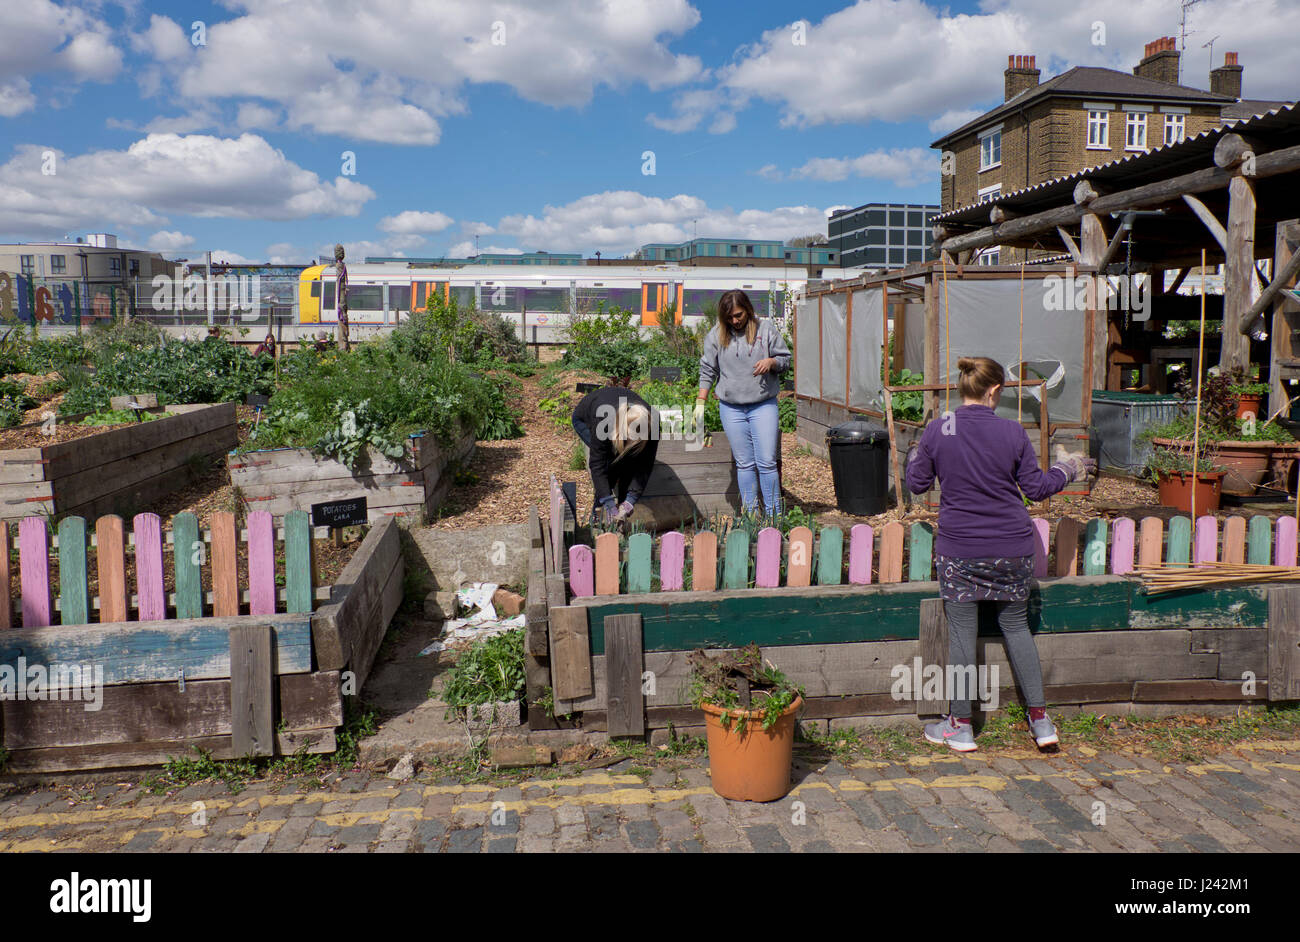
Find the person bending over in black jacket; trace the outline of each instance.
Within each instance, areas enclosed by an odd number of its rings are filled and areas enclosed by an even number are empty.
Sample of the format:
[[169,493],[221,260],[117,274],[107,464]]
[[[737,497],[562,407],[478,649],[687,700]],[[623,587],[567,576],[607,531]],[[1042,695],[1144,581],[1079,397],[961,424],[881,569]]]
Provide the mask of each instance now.
[[594,492],[592,517],[609,524],[623,521],[630,516],[648,481],[654,465],[658,444],[650,406],[628,388],[610,386],[588,393],[576,406],[572,415],[572,426],[589,450],[589,466]]

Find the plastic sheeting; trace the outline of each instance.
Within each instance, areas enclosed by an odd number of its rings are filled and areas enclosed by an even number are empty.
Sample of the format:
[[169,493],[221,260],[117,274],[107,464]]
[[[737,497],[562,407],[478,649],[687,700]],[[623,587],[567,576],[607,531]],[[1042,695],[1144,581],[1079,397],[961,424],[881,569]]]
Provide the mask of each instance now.
[[924,358],[925,307],[923,303],[910,302],[905,305],[904,324],[904,349],[903,364],[905,368],[919,374],[924,374]]
[[850,371],[849,406],[883,410],[881,371],[884,341],[883,333],[882,288],[853,291],[852,300],[852,328],[848,346],[850,350]]
[[795,315],[796,394],[815,397],[819,396],[821,368],[820,361],[820,341],[818,309],[819,302],[817,298],[803,298],[797,303]]
[[829,402],[844,404],[846,388],[846,359],[847,349],[846,336],[847,294],[825,294],[821,298],[821,398]]
[[[984,355],[999,361],[1014,375],[1014,365],[1019,358],[1028,362],[1026,379],[1041,378],[1049,380],[1046,392],[1050,421],[1077,421],[1081,419],[1085,312],[1078,310],[1048,310],[1044,303],[1046,293],[1043,278],[1027,276],[1024,281],[1024,312],[1023,357],[1018,357],[1021,282],[1018,276],[1009,279],[956,281],[948,282],[948,332],[951,358],[945,363],[944,331],[945,327],[942,301],[939,312],[939,366],[947,381],[955,381],[959,356]],[[1026,390],[1022,406],[1022,417],[1037,418],[1039,389]],[[1016,394],[1014,390],[1004,395],[997,411],[1003,416],[1016,417]]]

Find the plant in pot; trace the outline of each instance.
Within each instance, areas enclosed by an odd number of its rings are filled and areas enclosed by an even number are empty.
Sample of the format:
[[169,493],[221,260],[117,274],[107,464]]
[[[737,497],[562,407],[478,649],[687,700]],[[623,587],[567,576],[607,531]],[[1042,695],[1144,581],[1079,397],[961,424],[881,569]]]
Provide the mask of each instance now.
[[1246,372],[1239,367],[1229,372],[1230,390],[1237,400],[1236,417],[1241,420],[1250,417],[1259,418],[1263,397],[1268,393],[1269,385],[1258,381],[1258,368],[1254,368],[1253,375],[1248,376]]
[[[1274,422],[1257,423],[1253,417],[1238,418],[1238,401],[1232,376],[1223,374],[1209,375],[1203,381],[1201,391],[1199,440],[1204,458],[1207,447],[1212,448],[1216,464],[1225,472],[1221,490],[1235,494],[1252,494],[1259,487],[1288,472],[1298,452],[1293,436]],[[1151,440],[1157,451],[1191,452],[1195,432],[1192,397],[1195,392],[1185,383],[1180,390],[1185,398],[1183,413],[1171,421],[1148,431],[1143,437]],[[1190,463],[1182,470],[1191,471]]]
[[1179,441],[1168,447],[1156,447],[1145,466],[1145,477],[1157,485],[1160,505],[1173,507],[1196,518],[1217,511],[1219,506],[1225,469],[1214,460],[1212,443],[1202,442],[1199,453],[1193,454],[1192,441]]
[[803,689],[768,662],[764,662],[756,643],[712,658],[701,649],[688,657],[691,668],[690,701],[705,713],[711,779],[714,790],[722,797],[735,800],[772,801],[785,797],[789,790],[796,714],[803,705]]

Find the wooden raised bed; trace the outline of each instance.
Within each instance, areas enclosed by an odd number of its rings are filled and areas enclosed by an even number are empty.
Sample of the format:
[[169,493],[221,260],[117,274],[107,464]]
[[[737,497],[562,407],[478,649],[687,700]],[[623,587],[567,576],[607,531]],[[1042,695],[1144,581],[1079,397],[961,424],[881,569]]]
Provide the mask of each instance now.
[[634,513],[633,520],[655,529],[676,526],[695,517],[705,519],[717,514],[731,515],[740,508],[739,490],[733,456],[725,432],[712,432],[708,446],[692,449],[685,440],[664,440],[659,443],[654,468]]
[[[153,765],[203,749],[216,758],[333,752],[343,716],[344,696],[360,693],[391,617],[400,603],[403,567],[396,521],[387,517],[371,529],[335,584],[323,592],[311,588],[311,533],[305,513],[296,512],[278,532],[268,514],[249,516],[247,593],[239,593],[232,517],[214,514],[211,552],[213,594],[207,612],[244,601],[237,615],[76,624],[33,624],[0,632],[0,671],[77,665],[99,676],[100,707],[87,709],[89,697],[15,699],[12,688],[0,703],[0,742],[8,752],[7,772],[46,772]],[[127,615],[167,603],[166,615],[198,582],[182,576],[182,569],[197,568],[192,553],[172,553],[179,592],[162,596],[162,548],[167,543],[153,514],[137,517],[134,536],[137,593],[124,596]],[[100,610],[101,599],[77,594],[86,568],[68,564],[75,557],[68,530],[60,527],[59,611]],[[130,590],[121,584],[121,551],[104,553],[110,539],[100,541],[99,580],[101,597]],[[25,584],[34,588],[38,562],[30,548],[20,557]],[[285,590],[275,591],[275,556],[284,558]],[[24,599],[23,612],[36,612],[38,600]],[[324,595],[329,600],[313,613],[311,601]],[[185,532],[182,543],[205,534]]]
[[[932,567],[932,529],[916,523],[905,543],[903,526],[893,522],[882,529],[878,551],[870,527],[855,526],[848,541],[837,527],[824,527],[816,540],[807,528],[795,528],[786,542],[776,530],[766,531],[752,556],[748,533],[733,530],[721,544],[712,532],[701,532],[688,544],[680,533],[665,534],[656,553],[650,534],[634,534],[621,554],[616,534],[600,535],[596,547],[569,546],[567,576],[560,575],[562,554],[548,552],[554,535],[541,525],[542,570],[530,566],[529,652],[535,690],[551,686],[557,713],[576,714],[584,728],[636,736],[651,728],[699,726],[703,718],[687,704],[687,654],[693,649],[732,649],[757,642],[766,657],[807,689],[804,720],[851,720],[886,715],[935,715],[947,705],[892,695],[896,667],[910,669],[914,658],[941,667],[947,660],[947,630]],[[1175,517],[1167,527],[1158,519],[1059,523],[1050,555],[1047,521],[1037,521],[1039,548],[1029,625],[1037,636],[1049,705],[1105,704],[1113,707],[1259,704],[1300,698],[1300,588],[1283,584],[1231,586],[1148,596],[1130,574],[1136,561],[1187,565],[1220,558],[1295,565],[1297,546],[1295,521],[1229,518],[1220,534],[1216,520]],[[1001,703],[1018,697],[996,625],[982,623],[978,662],[998,666]],[[653,673],[653,689],[643,694],[645,671]],[[622,572],[631,594],[619,594]]]
[[78,514],[90,517],[108,513],[127,514],[186,485],[203,466],[197,459],[218,457],[237,445],[236,406],[233,402],[213,405],[198,404],[169,406],[170,415],[147,422],[108,430],[94,435],[36,448],[0,450],[0,519],[12,521],[37,512],[49,515]]
[[368,448],[368,461],[354,470],[334,459],[320,457],[307,448],[282,448],[230,454],[226,460],[232,483],[247,511],[262,510],[279,516],[295,509],[308,510],[314,504],[365,496],[370,523],[395,515],[412,517],[417,522],[424,522],[441,503],[452,483],[449,467],[472,456],[476,442],[473,433],[462,432],[449,447],[441,444],[431,435],[422,434],[408,438],[406,457],[394,460]]

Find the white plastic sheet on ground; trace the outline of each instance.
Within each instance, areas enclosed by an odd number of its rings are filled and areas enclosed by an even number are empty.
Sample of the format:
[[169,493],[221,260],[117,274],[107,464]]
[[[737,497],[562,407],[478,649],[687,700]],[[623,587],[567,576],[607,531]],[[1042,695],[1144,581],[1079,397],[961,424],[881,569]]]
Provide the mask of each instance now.
[[466,616],[446,620],[443,625],[443,635],[420,652],[420,656],[443,651],[449,642],[465,640],[471,641],[494,636],[516,628],[524,627],[526,620],[524,614],[508,618],[499,618],[491,599],[499,586],[491,583],[473,583],[457,591],[458,610],[467,610],[471,613]]

